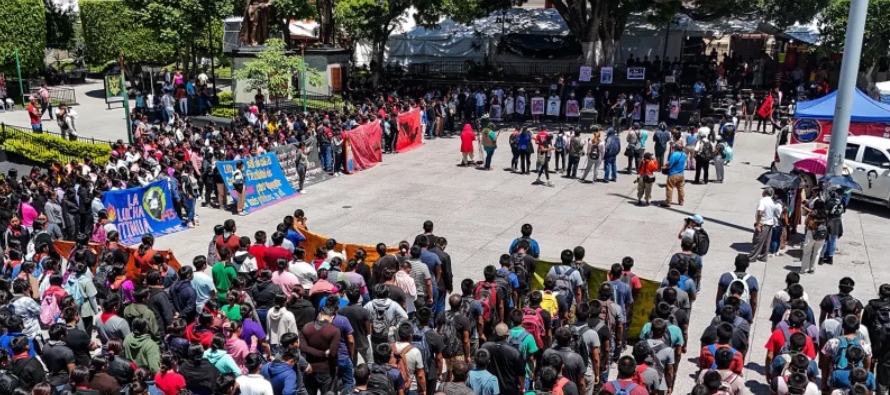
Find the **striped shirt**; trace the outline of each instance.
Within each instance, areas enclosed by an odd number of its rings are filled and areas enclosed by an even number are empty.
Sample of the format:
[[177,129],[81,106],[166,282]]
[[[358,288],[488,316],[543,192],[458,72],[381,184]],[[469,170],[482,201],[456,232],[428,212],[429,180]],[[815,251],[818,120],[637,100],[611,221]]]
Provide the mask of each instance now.
[[427,297],[426,281],[431,279],[431,275],[428,266],[418,259],[409,259],[409,263],[411,264],[411,269],[409,275],[414,279],[417,290],[417,297],[423,299]]

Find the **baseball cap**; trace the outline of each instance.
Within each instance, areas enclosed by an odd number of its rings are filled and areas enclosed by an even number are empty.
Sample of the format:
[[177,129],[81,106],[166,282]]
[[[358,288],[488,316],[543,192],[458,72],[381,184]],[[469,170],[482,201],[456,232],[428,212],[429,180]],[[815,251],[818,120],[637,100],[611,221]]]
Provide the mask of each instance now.
[[704,221],[702,216],[695,214],[696,215],[689,216],[685,219],[690,220],[700,225],[702,225]]
[[495,330],[495,335],[500,337],[504,337],[509,336],[509,327],[504,323],[500,323],[496,325]]

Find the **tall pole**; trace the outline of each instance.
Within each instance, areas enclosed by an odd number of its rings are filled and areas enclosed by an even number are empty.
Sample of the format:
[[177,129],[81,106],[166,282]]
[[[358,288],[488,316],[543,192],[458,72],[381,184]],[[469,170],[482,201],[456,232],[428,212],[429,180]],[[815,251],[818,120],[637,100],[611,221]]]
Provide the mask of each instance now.
[[827,175],[841,175],[843,166],[848,132],[850,125],[852,105],[856,87],[868,5],[869,0],[851,0],[843,56],[838,85],[838,89],[829,148]]
[[123,106],[125,113],[125,117],[127,133],[129,144],[134,144],[133,138],[132,123],[130,118],[129,101],[128,92],[126,86],[126,82],[124,62],[124,58],[122,54],[119,57],[120,74],[123,99]]
[[21,72],[21,67],[20,62],[19,53],[18,49],[15,49],[14,53],[16,65],[16,69],[19,87],[23,105],[27,102],[25,93],[23,89],[23,82]]
[[672,20],[667,22],[665,40],[662,57],[663,61],[667,58],[666,56],[667,52],[670,35],[670,29],[672,21]]
[[303,112],[306,113],[307,111],[306,83],[305,79],[306,77],[305,45],[305,40],[301,48],[301,56],[302,60],[301,65],[301,74],[300,78],[301,90],[302,102]]
[[212,91],[214,99],[217,97],[217,93],[215,84],[216,82],[215,77],[215,69],[213,44],[212,23],[209,24],[210,27],[208,35],[209,35],[208,40],[210,51],[211,74],[213,83],[213,89]]

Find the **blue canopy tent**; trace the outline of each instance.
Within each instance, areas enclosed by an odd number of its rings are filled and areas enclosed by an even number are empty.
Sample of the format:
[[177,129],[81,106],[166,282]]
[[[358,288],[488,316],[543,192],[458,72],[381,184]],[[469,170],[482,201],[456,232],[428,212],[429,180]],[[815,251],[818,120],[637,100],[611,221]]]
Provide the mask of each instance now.
[[[794,114],[795,124],[792,142],[827,142],[831,133],[832,124],[837,97],[837,90],[821,98],[798,103]],[[871,135],[883,137],[890,137],[890,105],[874,100],[860,90],[856,89],[853,101],[851,116],[850,133],[854,135]]]

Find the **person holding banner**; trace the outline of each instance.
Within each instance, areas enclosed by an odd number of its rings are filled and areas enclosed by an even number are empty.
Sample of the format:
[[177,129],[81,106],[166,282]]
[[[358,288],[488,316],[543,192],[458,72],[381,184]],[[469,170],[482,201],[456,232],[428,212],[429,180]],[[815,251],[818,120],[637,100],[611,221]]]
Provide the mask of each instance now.
[[233,180],[232,185],[235,192],[237,193],[235,209],[232,214],[234,214],[243,216],[248,214],[244,212],[245,197],[244,178],[243,170],[244,166],[243,161],[238,160],[235,165],[235,169],[232,174]]

